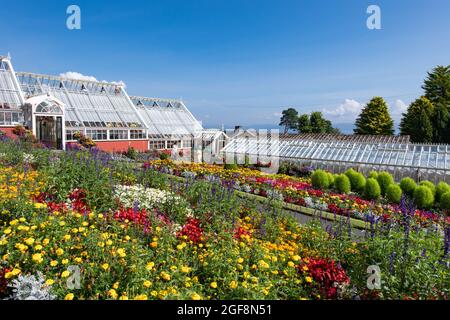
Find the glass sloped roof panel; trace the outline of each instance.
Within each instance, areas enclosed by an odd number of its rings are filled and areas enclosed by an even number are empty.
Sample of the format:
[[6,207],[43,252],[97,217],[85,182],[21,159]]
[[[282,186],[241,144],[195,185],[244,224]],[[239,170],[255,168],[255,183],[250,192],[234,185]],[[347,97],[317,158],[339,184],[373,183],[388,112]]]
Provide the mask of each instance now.
[[7,62],[0,59],[0,104],[1,108],[6,109],[19,109],[20,104],[21,106],[20,88],[17,88],[14,83],[14,79],[15,75],[12,73],[10,68]]
[[[282,140],[278,144],[276,150],[272,155],[288,159],[310,160],[319,161],[366,164],[393,167],[404,167],[438,169],[450,169],[450,146],[434,145],[426,145],[407,143],[394,143],[390,140],[385,143],[381,142],[373,143],[364,142],[328,141],[314,141]],[[251,156],[267,156],[271,146],[276,142],[265,138],[247,138],[237,137],[230,140],[222,151],[226,154],[229,153],[246,153]]]

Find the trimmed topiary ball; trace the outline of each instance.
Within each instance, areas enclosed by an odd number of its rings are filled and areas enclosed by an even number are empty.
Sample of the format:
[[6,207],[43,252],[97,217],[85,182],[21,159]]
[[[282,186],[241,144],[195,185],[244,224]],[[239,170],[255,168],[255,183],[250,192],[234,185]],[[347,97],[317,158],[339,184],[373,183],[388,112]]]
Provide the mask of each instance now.
[[374,171],[370,171],[369,176],[368,174],[368,178],[372,178],[377,179],[378,177],[378,172]]
[[323,170],[315,170],[311,177],[312,182],[312,186],[316,189],[327,189],[329,186],[329,182],[328,173]]
[[379,198],[381,194],[381,189],[379,184],[377,180],[373,178],[369,178],[366,182],[364,195],[365,195],[366,198],[370,200],[375,200]]
[[391,174],[387,172],[383,171],[378,174],[377,180],[381,189],[381,194],[384,195],[386,194],[387,188],[390,186],[388,185],[394,184],[394,180]]
[[449,192],[450,192],[450,185],[445,182],[439,182],[436,187],[436,202],[439,202],[442,196],[443,195]]
[[411,178],[407,177],[405,178],[403,178],[400,183],[400,186],[404,193],[409,196],[412,197],[417,186],[416,182]]
[[331,174],[333,173],[327,172],[329,184],[329,188],[333,187],[335,182],[335,175]]
[[345,173],[349,179],[351,184],[351,187],[352,191],[361,193],[365,190],[364,189],[366,183],[366,180],[364,176],[360,173],[352,169],[348,169]]
[[351,183],[348,177],[344,174],[339,174],[341,175],[336,176],[335,181],[335,187],[338,191],[339,192],[345,194],[349,193],[351,190]]
[[435,197],[436,193],[436,188],[435,184],[427,180],[424,180],[419,183],[420,186],[425,186],[429,188],[432,192]]
[[414,201],[417,206],[422,209],[427,209],[432,207],[434,203],[435,198],[433,193],[431,189],[427,186],[421,185],[416,188],[414,192]]
[[450,191],[446,193],[445,192],[442,196],[441,194],[440,205],[443,210],[445,210],[450,211]]
[[396,184],[393,184],[389,185],[386,191],[386,197],[390,202],[395,203],[400,203],[403,192],[400,186]]

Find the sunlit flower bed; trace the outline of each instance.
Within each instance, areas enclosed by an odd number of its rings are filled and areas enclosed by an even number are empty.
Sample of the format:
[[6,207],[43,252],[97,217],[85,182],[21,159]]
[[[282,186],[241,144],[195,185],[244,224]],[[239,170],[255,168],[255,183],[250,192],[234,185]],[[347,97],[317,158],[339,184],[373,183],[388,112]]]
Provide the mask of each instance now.
[[[362,237],[353,238],[349,225],[336,225],[323,228],[320,223],[301,225],[274,204],[259,204],[237,197],[234,190],[213,179],[180,183],[169,180],[168,176],[134,163],[122,163],[96,151],[75,150],[56,155],[50,152],[0,142],[0,152],[28,152],[34,154],[33,170],[23,157],[9,157],[7,161],[0,160],[0,183],[2,190],[0,217],[0,298],[13,299],[317,299],[447,299],[450,289],[449,249],[450,228],[423,229],[412,224],[413,209],[405,205],[401,206],[402,220],[396,224],[381,221]],[[369,289],[367,267],[376,265],[380,270],[382,287]],[[295,183],[307,183],[298,179]]]
[[[157,160],[144,164],[144,166],[154,168],[160,171],[178,176],[200,179],[218,179],[224,182],[232,184],[238,190],[306,207],[330,212],[339,215],[365,220],[373,223],[380,219],[384,221],[389,220],[398,221],[401,211],[399,205],[386,203],[378,201],[367,201],[356,195],[352,195],[332,193],[314,189],[311,184],[309,179],[292,177],[284,175],[268,175],[259,171],[242,168],[231,170],[224,169],[223,165],[215,165],[200,163],[178,163],[168,160]],[[431,223],[443,224],[445,217],[434,212],[416,209],[414,215],[417,223],[423,225]],[[446,217],[448,224],[450,217]]]

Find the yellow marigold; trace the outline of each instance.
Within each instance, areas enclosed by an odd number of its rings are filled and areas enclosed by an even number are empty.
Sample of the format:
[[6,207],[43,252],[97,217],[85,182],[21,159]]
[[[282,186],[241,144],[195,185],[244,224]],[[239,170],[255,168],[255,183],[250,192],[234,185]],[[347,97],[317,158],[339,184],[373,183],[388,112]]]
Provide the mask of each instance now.
[[155,264],[154,262],[148,262],[146,265],[146,270],[151,271],[153,268]]
[[191,270],[191,268],[186,266],[182,266],[181,269],[182,272],[185,273],[189,273]]
[[217,282],[213,282],[210,284],[211,288],[216,289],[218,285],[217,286]]
[[312,282],[312,278],[308,276],[306,277],[305,278],[306,282],[311,283]]
[[117,299],[118,295],[115,289],[110,289],[108,292],[108,296],[109,296],[113,299]]
[[61,278],[65,278],[69,276],[70,274],[70,272],[66,270],[67,271],[63,271],[61,275]]
[[60,256],[64,254],[64,250],[62,248],[58,248],[56,251],[56,253],[59,257]]
[[148,280],[145,280],[143,284],[144,287],[147,288],[151,287],[152,286],[152,282]]
[[152,248],[156,248],[158,246],[158,242],[156,241],[154,241],[150,243],[150,245]]
[[66,295],[64,299],[65,300],[73,300],[74,298],[74,294],[72,293],[70,293]]
[[238,285],[236,281],[235,282],[234,280],[230,282],[230,288],[232,289],[236,289]]
[[7,235],[11,233],[13,231],[9,228],[6,229],[2,232]]
[[290,261],[288,263],[289,268],[290,267],[294,267],[295,266],[294,262]]
[[39,264],[40,263],[43,261],[42,255],[40,253],[36,253],[32,255],[32,260]]
[[263,260],[260,260],[258,263],[259,267],[263,269],[265,269],[269,268],[269,264]]
[[123,248],[119,248],[118,250],[117,248],[117,254],[120,256],[118,257],[124,258],[126,255],[126,253],[124,249]]
[[30,238],[25,239],[25,243],[30,246],[33,245],[34,241],[35,243],[35,239],[30,237]]
[[169,281],[171,278],[170,274],[167,273],[163,271],[160,273],[161,278],[166,281]]
[[137,296],[133,299],[136,300],[148,300],[148,299],[147,295],[143,294]]
[[69,260],[67,259],[63,259],[62,262],[62,264],[68,264],[69,262]]
[[105,264],[102,264],[101,268],[105,270],[106,272],[109,268],[109,264],[107,263],[103,263]]
[[46,285],[50,286],[54,284],[54,280],[50,279],[49,279],[45,281]]
[[201,300],[202,298],[199,294],[195,293],[193,293],[191,297],[192,300]]
[[65,239],[63,240],[69,241],[71,239],[71,235],[67,234],[63,237]]

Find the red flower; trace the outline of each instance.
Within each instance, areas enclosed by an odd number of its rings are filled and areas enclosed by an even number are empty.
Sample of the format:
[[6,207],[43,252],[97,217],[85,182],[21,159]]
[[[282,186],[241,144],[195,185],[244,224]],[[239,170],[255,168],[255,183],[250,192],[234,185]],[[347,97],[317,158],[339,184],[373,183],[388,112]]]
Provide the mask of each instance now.
[[243,228],[242,227],[238,227],[234,229],[234,233],[233,237],[238,240],[241,240],[243,236],[251,236],[251,233]]
[[11,271],[13,269],[11,269],[4,267],[5,268],[0,268],[0,298],[1,298],[5,297],[8,289],[8,283],[6,278],[5,277],[6,273]]
[[188,239],[194,243],[199,243],[202,241],[203,235],[203,230],[200,225],[200,221],[197,219],[192,218],[188,218],[186,223],[178,233],[177,232],[177,237],[180,238],[186,235]]

